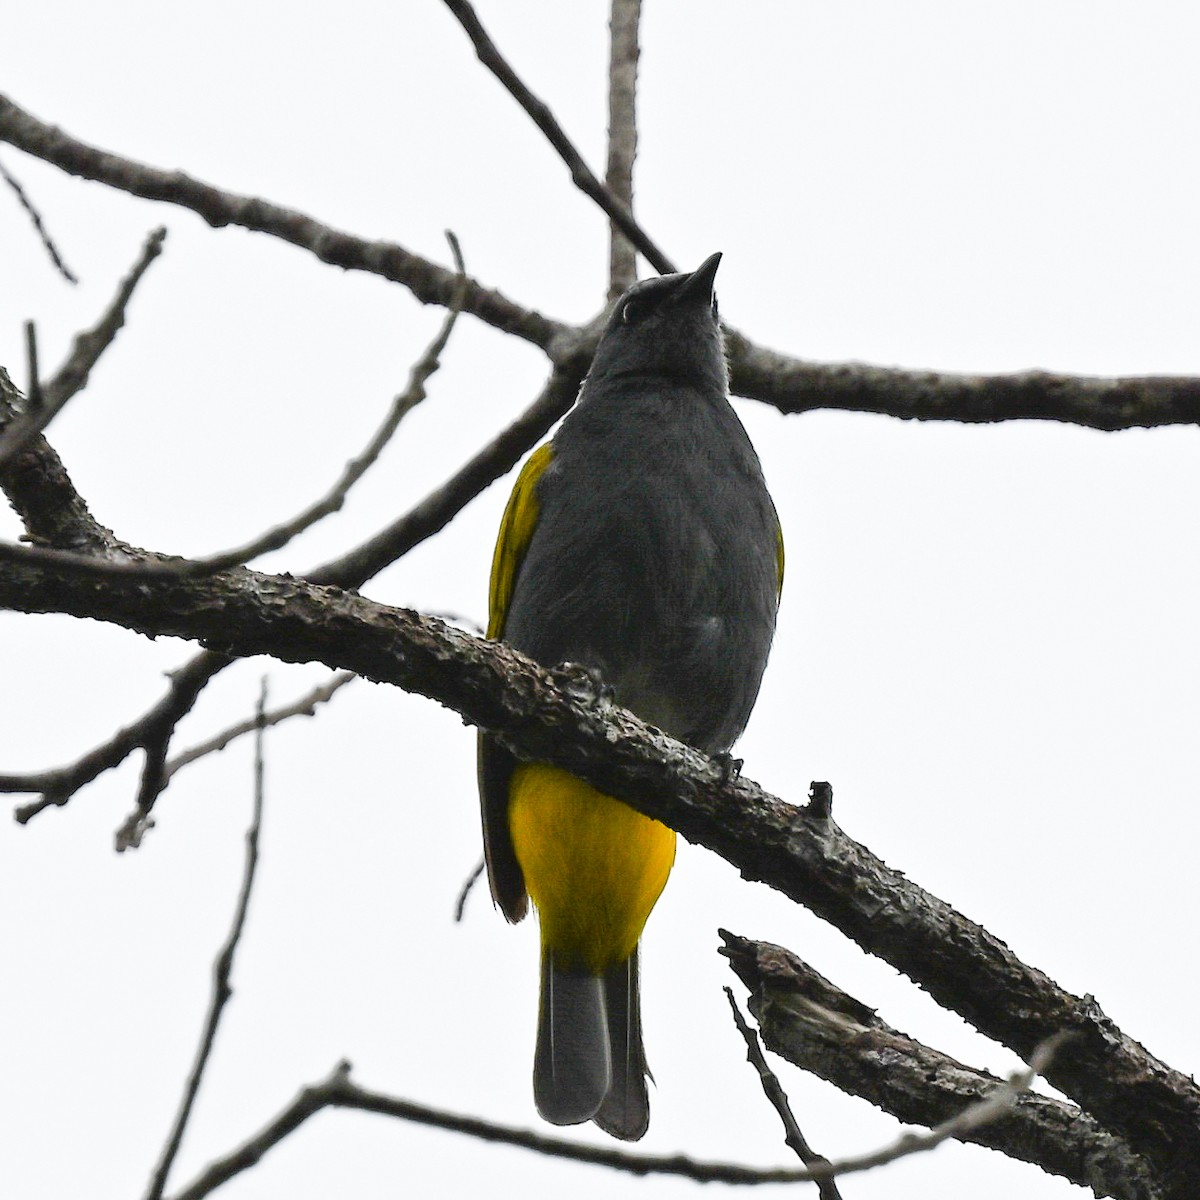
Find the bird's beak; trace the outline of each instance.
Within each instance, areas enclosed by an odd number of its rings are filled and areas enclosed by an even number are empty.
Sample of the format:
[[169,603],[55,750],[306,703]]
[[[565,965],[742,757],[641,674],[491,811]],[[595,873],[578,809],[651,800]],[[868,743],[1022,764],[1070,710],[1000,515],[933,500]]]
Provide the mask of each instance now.
[[707,305],[711,303],[713,292],[713,284],[722,256],[721,252],[717,252],[711,256],[695,271],[685,278],[676,295],[676,301],[685,303],[690,302]]

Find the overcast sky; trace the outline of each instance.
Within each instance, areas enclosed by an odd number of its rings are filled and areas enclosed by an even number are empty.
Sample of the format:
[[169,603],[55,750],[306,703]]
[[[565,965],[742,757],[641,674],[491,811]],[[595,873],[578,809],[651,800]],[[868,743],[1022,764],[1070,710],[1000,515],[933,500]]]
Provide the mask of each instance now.
[[[1090,992],[1122,1028],[1182,1072],[1200,1071],[1194,928],[1200,698],[1200,566],[1192,530],[1200,503],[1194,427],[1108,434],[1035,422],[967,428],[832,412],[791,417],[739,400],[784,523],[789,563],[778,636],[757,711],[738,749],[749,777],[796,803],[814,778],[831,780],[842,828],[1077,994]],[[1030,2],[647,3],[643,32],[637,210],[646,229],[685,268],[721,249],[721,314],[759,342],[805,358],[985,372],[1036,368],[1091,374],[1200,373],[1197,9],[1178,3]],[[39,117],[99,146],[449,261],[442,230],[454,229],[475,277],[560,321],[588,320],[604,297],[607,227],[438,2],[312,4],[8,1],[1,23],[4,92]],[[472,730],[431,702],[357,682],[318,717],[270,733],[261,871],[220,1040],[172,1181],[178,1188],[345,1056],[370,1087],[502,1122],[539,1128],[530,1089],[537,979],[535,925],[508,928],[480,887],[456,926],[453,901],[480,853]],[[151,227],[168,226],[167,246],[134,300],[126,330],[49,435],[97,518],[130,542],[182,555],[225,549],[291,514],[321,492],[366,441],[442,317],[393,284],[327,267],[296,248],[83,182],[0,145],[82,283],[59,279],[10,192],[0,188],[0,363],[24,383],[23,320],[35,318],[47,370],[100,313]],[[207,1000],[209,968],[232,914],[252,796],[251,747],[243,742],[177,777],[141,850],[117,857],[111,836],[133,804],[138,764],[131,762],[25,828],[0,821],[0,1121],[5,1191],[49,1200],[141,1194],[173,1114]],[[686,844],[644,940],[645,1039],[656,1082],[645,1150],[768,1165],[790,1161],[728,1015],[716,927],[785,944],[897,1027],[976,1066],[1007,1074],[1017,1062],[820,921]],[[697,1184],[631,1179],[355,1113],[323,1113],[220,1194],[231,1197],[395,1197],[414,1185],[450,1194],[694,1197]],[[87,622],[0,613],[0,772],[40,769],[71,760],[148,707],[193,648]],[[465,317],[420,408],[343,511],[262,565],[299,573],[380,528],[424,495],[531,401],[547,371],[542,355]],[[604,164],[606,4],[491,1],[478,8],[494,37],[597,168]],[[363,590],[375,600],[484,621],[488,564],[508,481]],[[1089,1194],[984,1150],[952,1146],[844,1183],[845,1200],[906,1196],[1063,1200]],[[896,1122],[779,1062],[808,1140],[831,1158],[871,1149],[897,1136]],[[277,703],[301,694],[327,673],[257,661],[226,671],[179,729],[180,749],[251,713],[263,674]]]

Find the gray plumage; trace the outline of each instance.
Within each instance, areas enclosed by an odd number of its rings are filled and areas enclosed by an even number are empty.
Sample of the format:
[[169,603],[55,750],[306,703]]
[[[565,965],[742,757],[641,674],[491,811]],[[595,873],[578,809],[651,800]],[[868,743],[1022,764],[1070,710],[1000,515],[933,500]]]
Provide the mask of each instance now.
[[[547,666],[567,661],[595,668],[621,704],[672,735],[711,754],[727,751],[744,728],[757,694],[775,628],[781,564],[778,521],[754,449],[727,399],[727,372],[712,285],[721,255],[713,255],[695,272],[638,282],[616,303],[577,403],[553,439],[553,457],[536,485],[538,522],[519,569],[504,625],[503,640]],[[615,1136],[633,1140],[644,1134],[648,1117],[635,955],[597,980],[544,961],[535,1078],[537,1107],[546,1119],[563,1124],[593,1119]],[[508,782],[516,760],[484,735],[480,748],[480,781],[492,892],[511,920],[524,915],[525,887],[507,829]]]

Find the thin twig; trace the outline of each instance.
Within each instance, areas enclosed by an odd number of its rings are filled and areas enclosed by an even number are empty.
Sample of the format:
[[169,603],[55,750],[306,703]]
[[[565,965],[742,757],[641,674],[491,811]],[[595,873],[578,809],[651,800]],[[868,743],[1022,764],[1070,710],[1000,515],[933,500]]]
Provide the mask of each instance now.
[[[786,1145],[790,1147],[807,1167],[828,1166],[829,1160],[812,1149],[803,1134],[793,1113],[788,1099],[777,1077],[766,1061],[757,1035],[744,1018],[730,988],[724,987],[736,1026],[747,1047],[747,1061],[755,1068],[765,1095],[779,1116],[784,1128]],[[836,1184],[831,1177],[817,1181],[820,1200],[842,1200]]]
[[486,864],[485,860],[481,858],[465,881],[460,890],[456,902],[454,912],[454,920],[457,924],[462,921],[466,902],[472,889],[484,871]]
[[359,677],[351,672],[342,671],[336,673],[326,682],[303,696],[293,703],[271,711],[265,715],[234,724],[213,737],[174,756],[164,765],[163,772],[167,781],[184,767],[204,757],[224,750],[235,740],[258,729],[272,727],[297,716],[313,717],[319,705],[329,702],[338,691]]
[[221,655],[206,652],[192,658],[185,666],[172,673],[170,688],[163,698],[134,723],[119,730],[102,744],[67,766],[46,771],[21,775],[0,775],[0,793],[41,793],[38,800],[18,807],[13,814],[17,822],[23,825],[48,807],[65,805],[76,791],[105,771],[119,765],[132,752],[153,746],[159,739],[167,738],[178,722],[193,706],[200,690],[212,675],[231,660]]
[[180,576],[203,575],[245,563],[271,551],[278,550],[323,518],[341,510],[350,490],[375,463],[405,417],[426,398],[425,384],[440,366],[440,360],[459,315],[466,292],[467,277],[458,239],[451,231],[446,232],[458,273],[459,285],[437,335],[412,367],[405,389],[396,395],[383,422],[363,451],[346,465],[341,475],[329,492],[290,520],[273,528],[242,546],[228,551],[179,563]]
[[481,24],[472,6],[465,0],[445,0],[446,5],[462,26],[475,47],[478,58],[499,80],[539,128],[567,166],[576,186],[595,201],[654,267],[661,274],[673,273],[677,269],[638,224],[627,207],[593,173],[559,124],[548,106],[531,92],[504,58]]
[[305,578],[312,582],[356,589],[387,566],[445,527],[464,506],[510,470],[573,404],[587,363],[578,357],[553,371],[538,397],[514,422],[504,429],[446,481],[388,527],[340,557],[305,574]]
[[343,1061],[324,1081],[304,1088],[278,1115],[240,1147],[210,1164],[192,1183],[173,1195],[172,1200],[201,1200],[222,1184],[261,1161],[266,1153],[313,1115],[327,1107],[361,1110],[456,1132],[490,1142],[524,1148],[546,1156],[599,1165],[640,1176],[664,1174],[706,1182],[738,1184],[784,1183],[807,1179],[809,1173],[786,1168],[761,1170],[734,1164],[702,1162],[683,1156],[642,1156],[607,1148],[590,1146],[437,1109],[362,1088],[350,1079],[351,1066]]
[[263,751],[267,681],[265,676],[261,683],[256,715],[253,817],[245,838],[246,852],[242,883],[230,932],[214,963],[212,988],[209,1006],[194,1063],[186,1082],[181,1104],[146,1193],[146,1200],[160,1200],[171,1167],[181,1144],[213,1045],[224,1008],[233,993],[230,981],[235,953],[242,935],[257,869],[264,797],[264,756]]
[[28,385],[27,394],[28,412],[35,414],[41,411],[44,403],[41,384],[36,323],[30,320],[25,322]]
[[[193,1182],[173,1196],[171,1200],[200,1200],[236,1175],[258,1164],[265,1154],[309,1118],[328,1106],[365,1111],[444,1129],[491,1142],[521,1147],[546,1156],[598,1165],[640,1176],[663,1174],[705,1182],[750,1185],[820,1181],[838,1175],[861,1171],[931,1147],[956,1134],[941,1127],[927,1135],[903,1137],[900,1144],[866,1155],[801,1170],[781,1168],[758,1169],[737,1164],[698,1161],[682,1155],[649,1156],[575,1143],[436,1109],[364,1089],[352,1081],[350,1064],[342,1061],[324,1081],[306,1087],[260,1131],[235,1150],[210,1164]],[[1039,1049],[1037,1063],[1002,1087],[1004,1095],[957,1118],[959,1127],[992,1119],[1031,1081],[1035,1066],[1044,1066],[1054,1048]]]
[[122,281],[114,298],[96,326],[78,335],[68,358],[53,378],[43,384],[41,389],[43,402],[35,407],[32,403],[0,433],[0,467],[23,451],[30,443],[86,384],[91,370],[124,324],[126,308],[137,286],[150,264],[161,252],[166,230],[159,227],[148,236],[133,267]]
[[[605,183],[613,196],[633,214],[633,191],[632,176],[637,147],[636,98],[641,0],[612,0],[610,20],[609,103],[608,148]],[[610,244],[608,298],[612,302],[637,280],[636,249],[616,223],[610,219]]]
[[0,175],[17,196],[18,200],[29,216],[42,243],[55,267],[63,278],[73,285],[78,284],[78,278],[66,265],[58,249],[46,228],[40,214],[17,179],[0,162]]

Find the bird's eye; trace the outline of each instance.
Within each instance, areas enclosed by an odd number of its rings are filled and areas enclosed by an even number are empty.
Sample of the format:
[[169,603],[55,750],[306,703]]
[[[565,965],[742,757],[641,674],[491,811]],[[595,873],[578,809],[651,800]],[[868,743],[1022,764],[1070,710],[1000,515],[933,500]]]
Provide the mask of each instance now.
[[638,322],[650,311],[651,305],[644,297],[635,296],[625,301],[621,311],[621,321],[626,324],[633,324]]

